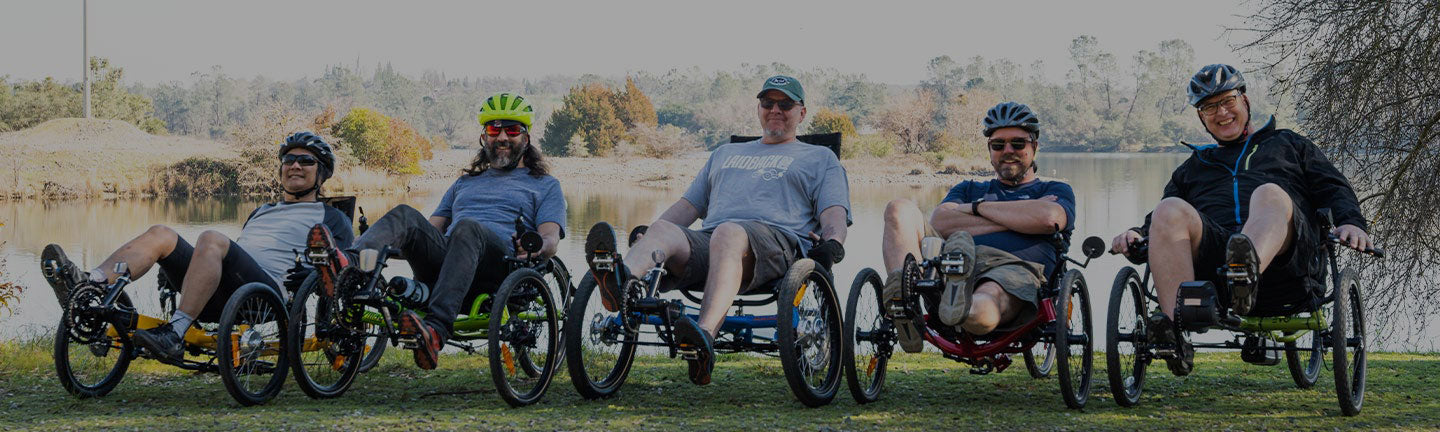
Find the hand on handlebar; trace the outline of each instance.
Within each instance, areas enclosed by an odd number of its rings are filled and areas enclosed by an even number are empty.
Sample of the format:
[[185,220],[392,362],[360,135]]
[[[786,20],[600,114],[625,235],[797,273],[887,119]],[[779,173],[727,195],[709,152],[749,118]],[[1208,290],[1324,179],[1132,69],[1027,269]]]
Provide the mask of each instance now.
[[1339,243],[1355,250],[1364,251],[1372,250],[1374,245],[1368,234],[1362,229],[1354,225],[1347,224],[1332,228],[1331,234]]
[[1140,233],[1132,229],[1127,230],[1116,236],[1112,241],[1109,253],[1113,255],[1116,254],[1128,254],[1132,245],[1137,242],[1143,240],[1143,238]]

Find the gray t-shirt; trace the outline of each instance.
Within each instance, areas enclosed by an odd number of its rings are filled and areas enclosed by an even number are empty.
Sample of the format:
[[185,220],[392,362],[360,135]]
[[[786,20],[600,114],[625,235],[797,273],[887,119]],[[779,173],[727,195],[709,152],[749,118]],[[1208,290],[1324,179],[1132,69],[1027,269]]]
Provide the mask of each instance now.
[[280,202],[266,204],[253,211],[244,223],[240,234],[234,241],[243,251],[254,259],[279,285],[283,284],[286,272],[295,264],[295,252],[307,249],[306,240],[310,229],[317,224],[326,224],[340,249],[350,248],[354,235],[350,220],[340,210],[319,202]]
[[[431,216],[448,217],[451,221],[446,236],[458,220],[469,219],[479,222],[503,240],[509,239],[515,234],[514,221],[517,216],[524,216],[526,227],[536,231],[541,223],[552,222],[559,225],[561,238],[565,237],[566,219],[566,203],[558,181],[552,176],[530,176],[528,168],[522,167],[507,171],[491,168],[478,175],[464,175],[457,179],[447,191]],[[507,252],[513,253],[513,245],[506,240]]]
[[697,209],[703,219],[702,230],[709,231],[724,222],[747,220],[760,221],[781,229],[801,245],[802,253],[808,253],[810,242],[804,241],[811,232],[820,233],[819,216],[822,211],[837,205],[845,209],[848,224],[850,218],[848,182],[845,170],[833,152],[827,148],[793,140],[782,144],[766,144],[756,141],[728,144],[715,149],[706,163],[682,197]]

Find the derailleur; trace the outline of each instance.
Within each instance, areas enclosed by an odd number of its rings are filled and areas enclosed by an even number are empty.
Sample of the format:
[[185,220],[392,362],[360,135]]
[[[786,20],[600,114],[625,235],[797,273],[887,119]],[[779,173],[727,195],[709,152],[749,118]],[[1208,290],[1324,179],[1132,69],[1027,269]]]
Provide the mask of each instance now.
[[999,354],[992,356],[984,357],[976,359],[959,359],[972,366],[969,373],[973,375],[985,375],[993,372],[997,373],[1005,370],[1013,363],[1008,354]]

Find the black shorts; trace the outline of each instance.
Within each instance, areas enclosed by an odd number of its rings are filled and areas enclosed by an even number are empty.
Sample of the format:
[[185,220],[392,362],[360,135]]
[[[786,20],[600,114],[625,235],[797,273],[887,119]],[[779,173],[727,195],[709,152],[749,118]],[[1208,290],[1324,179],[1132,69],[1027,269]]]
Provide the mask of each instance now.
[[[282,292],[272,277],[247,253],[232,240],[227,253],[221,263],[221,276],[216,290],[207,302],[199,316],[193,318],[201,322],[217,322],[228,300],[243,285],[254,282],[262,283],[275,289],[277,293]],[[172,252],[157,263],[174,289],[180,290],[195,249],[185,240],[177,236],[177,242]]]
[[[747,234],[752,255],[755,259],[751,283],[740,290],[742,294],[761,288],[783,277],[789,269],[800,257],[799,243],[778,228],[759,221],[737,221]],[[688,241],[690,252],[688,263],[682,274],[678,274],[662,287],[666,290],[676,288],[703,292],[708,271],[711,231],[697,231],[682,227]]]
[[[1293,205],[1291,227],[1295,233],[1290,247],[1277,255],[1261,277],[1261,284],[1256,305],[1249,315],[1256,316],[1278,316],[1314,310],[1324,291],[1323,281],[1324,259],[1322,238],[1316,227],[1310,224],[1306,213],[1297,205]],[[1195,274],[1198,280],[1207,280],[1215,284],[1220,303],[1226,307],[1230,307],[1231,298],[1226,281],[1220,271],[1225,264],[1225,254],[1229,236],[1240,231],[1226,228],[1202,213],[1203,235],[1193,261]]]

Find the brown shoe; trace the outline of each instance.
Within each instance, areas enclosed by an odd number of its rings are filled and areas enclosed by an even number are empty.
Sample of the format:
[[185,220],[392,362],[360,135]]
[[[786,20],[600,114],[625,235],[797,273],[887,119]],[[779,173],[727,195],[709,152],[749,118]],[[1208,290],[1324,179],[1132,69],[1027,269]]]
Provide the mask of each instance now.
[[420,316],[413,311],[406,311],[402,313],[398,321],[398,330],[401,337],[413,337],[417,343],[413,350],[415,363],[420,368],[426,370],[434,370],[437,366],[439,353],[442,343],[437,331],[423,320]]
[[607,222],[598,222],[590,229],[585,242],[585,251],[587,264],[590,270],[590,274],[596,285],[596,289],[600,295],[603,307],[608,311],[617,312],[623,301],[621,289],[627,276],[623,263],[618,260],[616,237],[613,229]]

